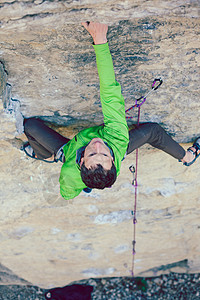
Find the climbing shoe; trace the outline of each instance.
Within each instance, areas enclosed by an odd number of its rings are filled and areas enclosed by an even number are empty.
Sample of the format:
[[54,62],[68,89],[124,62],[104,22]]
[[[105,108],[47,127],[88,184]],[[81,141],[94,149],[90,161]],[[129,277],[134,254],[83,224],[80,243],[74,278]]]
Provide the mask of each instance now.
[[45,159],[41,159],[37,158],[36,154],[35,154],[33,149],[29,143],[30,142],[26,142],[23,146],[22,149],[26,154],[28,156],[34,159],[43,161],[49,163],[53,163],[56,161],[50,161]]
[[[192,146],[193,147],[190,147],[186,150],[190,152],[194,155],[194,159],[190,162],[188,163],[186,162],[182,163],[186,166],[189,166],[193,164],[196,160],[200,154],[200,137],[199,137]],[[194,150],[190,148],[195,148],[195,150]]]

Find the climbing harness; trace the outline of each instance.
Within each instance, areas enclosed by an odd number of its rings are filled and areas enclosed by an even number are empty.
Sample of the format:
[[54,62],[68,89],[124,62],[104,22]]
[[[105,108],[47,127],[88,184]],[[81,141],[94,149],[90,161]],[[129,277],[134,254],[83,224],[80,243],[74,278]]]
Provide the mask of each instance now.
[[[136,155],[135,168],[132,164],[129,168],[130,172],[132,173],[133,177],[132,185],[134,186],[135,190],[134,210],[132,211],[133,219],[133,232],[132,251],[132,255],[133,253],[132,260],[132,266],[131,275],[134,276],[134,260],[136,252],[135,248],[136,242],[136,229],[137,217],[136,219],[137,206],[138,182],[137,184],[138,166],[138,158],[139,156],[138,151],[138,147],[136,150]],[[140,98],[135,100],[135,104],[125,111],[126,113],[136,107],[138,108],[137,125],[138,126],[139,126],[140,116],[140,111],[142,104],[144,104],[146,100],[147,96],[149,96],[153,91],[157,90],[160,85],[161,85],[163,81],[159,78],[160,79],[155,79],[152,85],[152,89],[144,96],[140,97]],[[126,119],[131,119],[134,117],[128,117],[127,115]]]

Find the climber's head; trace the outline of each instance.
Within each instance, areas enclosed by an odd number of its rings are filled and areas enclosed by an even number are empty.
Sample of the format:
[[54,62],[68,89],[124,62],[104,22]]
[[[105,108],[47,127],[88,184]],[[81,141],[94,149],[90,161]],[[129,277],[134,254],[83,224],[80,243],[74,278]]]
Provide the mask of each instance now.
[[106,144],[104,143],[102,139],[98,138],[94,138],[87,146],[84,151],[84,155],[81,159],[80,165],[81,169],[81,176],[83,181],[88,187],[93,188],[104,189],[105,187],[109,187],[115,182],[116,178],[116,170],[110,150]]

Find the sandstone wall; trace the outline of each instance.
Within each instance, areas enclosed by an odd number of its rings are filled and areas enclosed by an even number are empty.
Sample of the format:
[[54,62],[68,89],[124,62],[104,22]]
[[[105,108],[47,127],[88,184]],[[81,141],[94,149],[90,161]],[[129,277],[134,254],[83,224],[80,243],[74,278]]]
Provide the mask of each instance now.
[[[99,98],[99,85],[94,53],[89,36],[80,25],[81,20],[98,20],[109,24],[108,38],[113,57],[117,80],[121,83],[127,109],[133,102],[135,97],[139,97],[148,91],[154,78],[160,76],[163,80],[163,86],[149,97],[142,109],[141,121],[157,121],[187,148],[199,133],[199,67],[200,63],[199,46],[199,1],[82,1],[1,1],[0,8],[0,59],[8,75],[1,69],[1,92],[2,96],[0,140],[1,169],[0,174],[1,185],[0,240],[0,263],[19,277],[11,278],[10,283],[18,282],[20,278],[37,285],[44,287],[66,284],[73,280],[99,276],[129,276],[131,268],[132,216],[134,190],[131,184],[132,177],[127,167],[134,161],[134,154],[127,157],[122,166],[121,173],[115,185],[110,189],[103,191],[94,190],[91,194],[82,194],[73,200],[66,202],[59,195],[58,181],[61,164],[51,165],[29,159],[19,149],[25,137],[16,133],[20,121],[19,106],[24,117],[39,116],[57,126],[57,130],[70,138],[80,129],[103,122]],[[199,162],[188,168],[184,167],[172,158],[157,150],[145,146],[140,150],[138,214],[135,275],[154,275],[171,270],[189,272],[200,272],[199,250],[199,203]],[[11,96],[5,88],[5,82],[10,84]],[[136,119],[136,111],[134,117],[133,123]]]

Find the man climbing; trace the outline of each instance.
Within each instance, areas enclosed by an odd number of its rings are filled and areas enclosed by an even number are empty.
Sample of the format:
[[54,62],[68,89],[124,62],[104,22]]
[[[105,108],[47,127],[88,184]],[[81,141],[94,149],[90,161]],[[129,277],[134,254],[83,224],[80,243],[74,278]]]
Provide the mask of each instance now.
[[115,77],[112,60],[107,40],[108,25],[92,22],[83,22],[82,24],[93,38],[98,72],[100,81],[100,96],[104,121],[103,125],[97,126],[82,130],[71,141],[45,125],[41,120],[34,118],[29,118],[24,121],[24,128],[28,141],[23,148],[26,154],[30,157],[48,162],[55,162],[59,161],[63,162],[60,177],[60,192],[63,198],[67,200],[76,197],[83,189],[87,192],[94,188],[103,189],[107,187],[111,187],[119,174],[121,163],[125,155],[130,153],[144,144],[148,143],[157,148],[162,150],[171,155],[175,158],[182,161],[187,166],[192,164],[200,154],[200,138],[197,139],[193,146],[186,151],[176,142],[156,123],[143,123],[129,131],[126,123],[124,98],[121,93],[121,88]]

